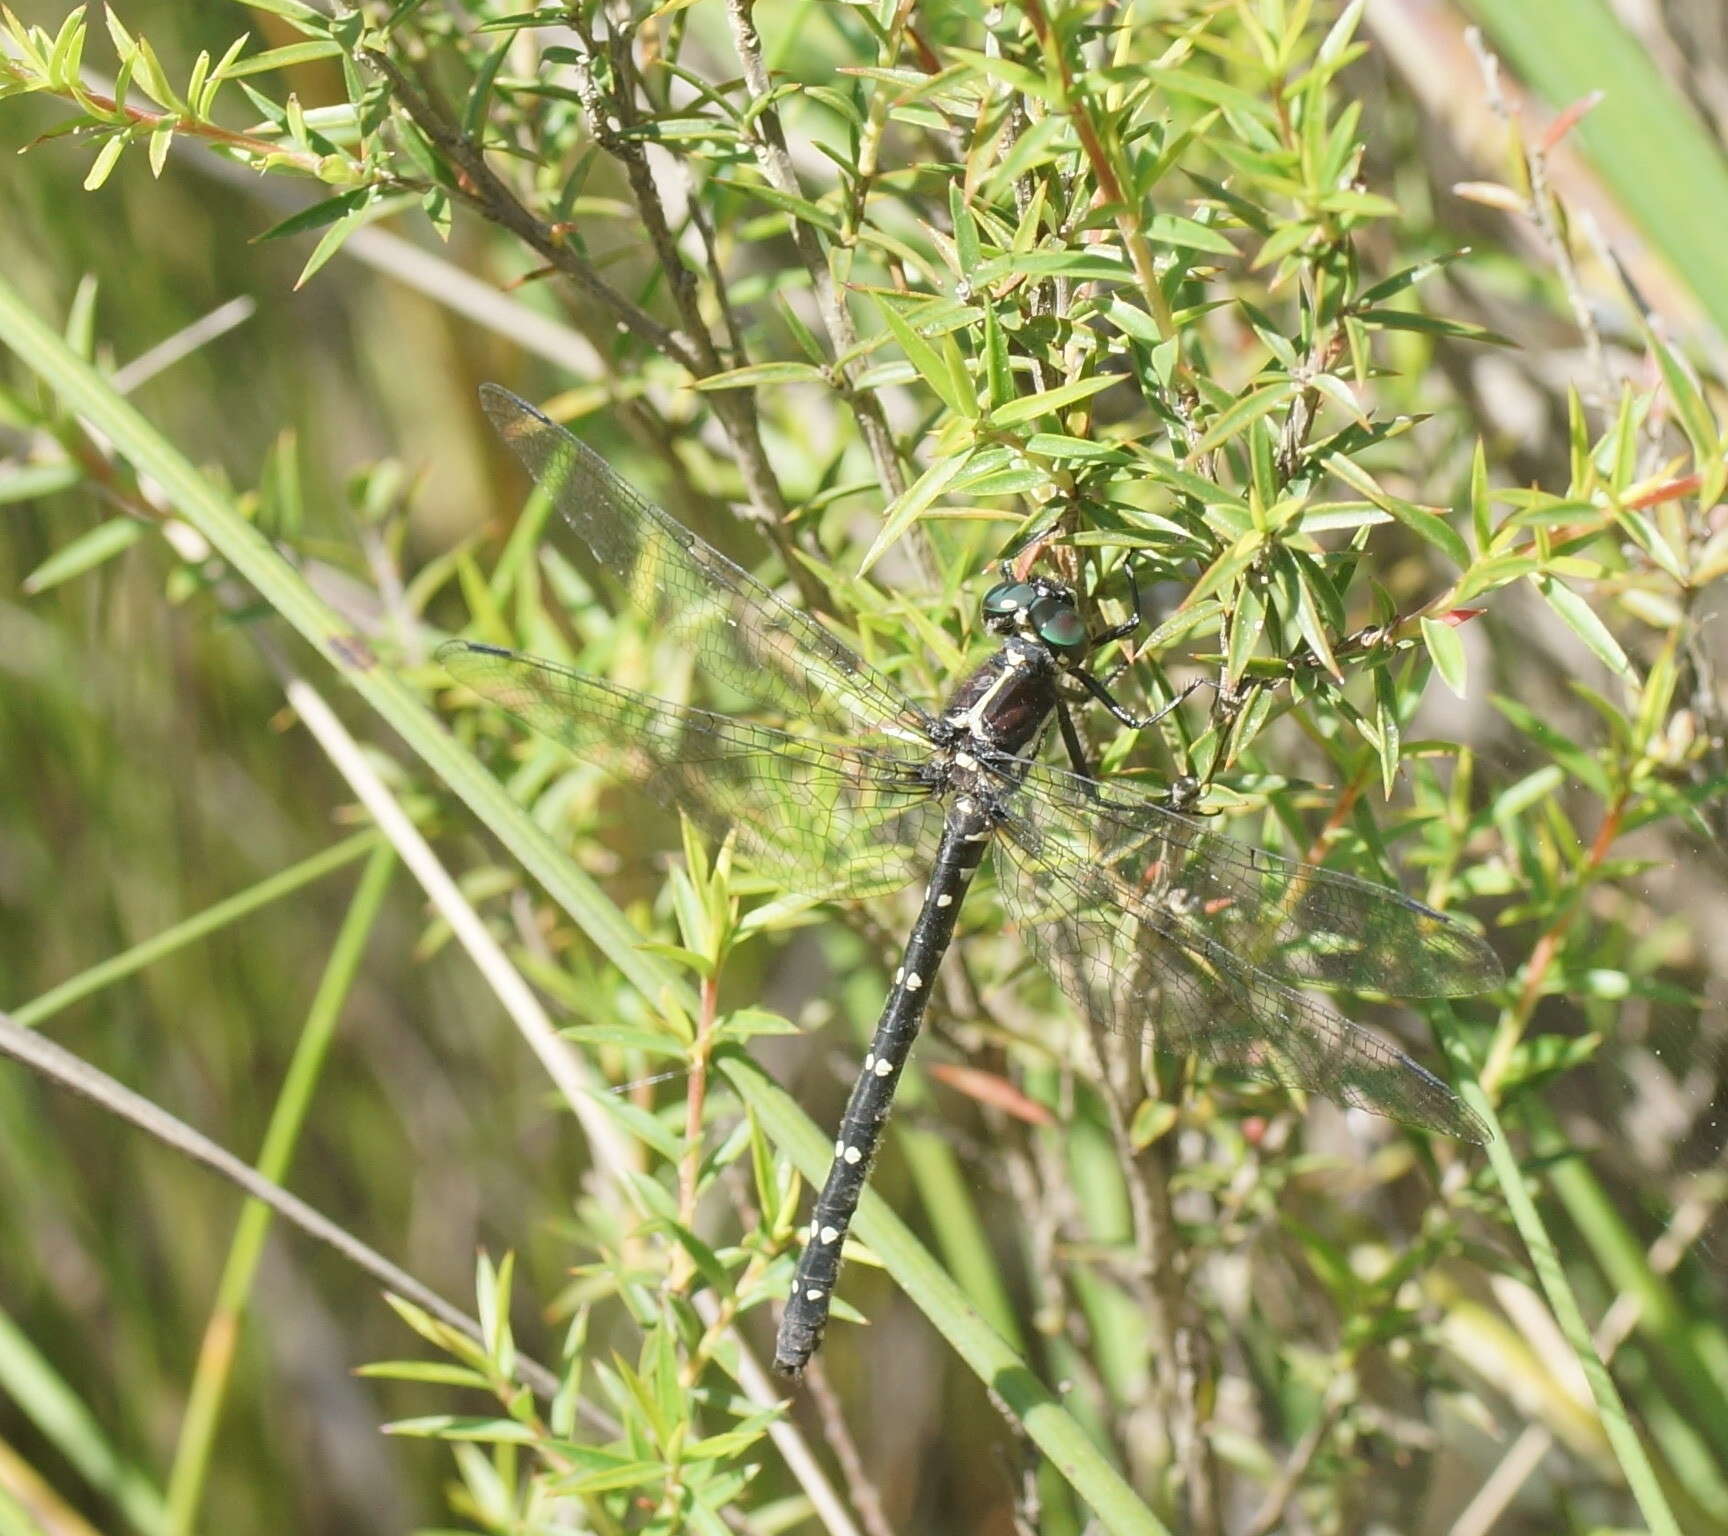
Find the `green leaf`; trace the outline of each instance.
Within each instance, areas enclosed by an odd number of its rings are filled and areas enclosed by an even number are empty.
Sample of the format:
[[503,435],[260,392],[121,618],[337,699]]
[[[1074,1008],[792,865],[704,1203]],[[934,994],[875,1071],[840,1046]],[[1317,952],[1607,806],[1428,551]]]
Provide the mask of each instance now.
[[1121,445],[1053,433],[1036,433],[1025,440],[1023,446],[1027,454],[1075,462],[1114,463],[1126,468],[1136,463],[1134,456]]
[[537,1431],[531,1426],[506,1418],[450,1415],[430,1415],[387,1423],[384,1427],[385,1433],[403,1437],[492,1444],[535,1444],[538,1438]]
[[657,1034],[652,1031],[619,1025],[577,1025],[566,1027],[559,1032],[566,1038],[589,1046],[607,1046],[640,1051],[658,1058],[681,1059],[687,1054],[685,1043],[673,1034]]
[[1129,1140],[1136,1150],[1143,1151],[1167,1134],[1178,1123],[1179,1113],[1177,1106],[1161,1099],[1148,1098],[1141,1101],[1134,1112],[1128,1130]]
[[103,144],[83,182],[83,189],[87,191],[97,191],[106,181],[115,167],[128,141],[128,136],[124,131],[114,134]]
[[1357,306],[1372,308],[1398,293],[1416,285],[1445,266],[1470,254],[1468,246],[1408,267],[1365,290],[1356,301]]
[[1295,578],[1297,603],[1295,615],[1299,632],[1312,650],[1317,661],[1336,680],[1343,681],[1343,674],[1333,653],[1323,617],[1320,613],[1312,586],[1298,573]]
[[316,202],[294,213],[253,238],[256,243],[273,240],[323,227],[344,215],[364,206],[373,194],[368,187],[346,191]]
[[620,1490],[636,1487],[654,1487],[666,1482],[667,1468],[658,1462],[632,1460],[620,1462],[616,1467],[550,1478],[546,1484],[548,1491],[566,1497]]
[[1225,235],[1212,227],[1193,220],[1170,214],[1155,214],[1147,222],[1146,233],[1154,244],[1195,250],[1232,258],[1237,255],[1236,248]]
[[148,160],[153,178],[160,179],[174,136],[174,129],[171,122],[165,121],[150,133],[148,144]]
[[1247,121],[1268,122],[1271,116],[1269,105],[1264,99],[1211,76],[1179,67],[1135,66],[1127,69],[1115,68],[1100,72],[1105,79],[1121,79],[1122,83],[1137,85],[1149,78],[1167,91],[1223,108]]
[[976,221],[966,203],[964,185],[957,179],[949,184],[949,198],[950,217],[954,235],[955,249],[962,275],[966,276],[977,271],[983,262],[981,245]]
[[[752,180],[715,177],[716,184],[741,195],[767,204],[829,234],[838,236],[844,233],[838,216],[805,199],[784,193],[776,188]],[[706,119],[701,124],[705,133],[711,135],[719,127]],[[649,137],[673,137],[667,134]]]
[[1006,342],[993,305],[986,300],[984,304],[984,369],[991,412],[996,411],[1014,399],[1015,387]]
[[1154,479],[1203,506],[1224,505],[1240,509],[1246,516],[1246,504],[1226,491],[1222,487],[1170,460],[1155,454],[1143,454],[1138,460]]
[[1117,376],[1106,374],[1072,381],[1048,390],[1018,398],[990,414],[989,425],[997,428],[1020,424],[1057,411],[1121,382]]
[[1719,466],[1722,459],[1722,433],[1690,372],[1660,338],[1653,335],[1647,338],[1656,358],[1675,411],[1692,448],[1695,467],[1701,471]]
[[76,464],[64,462],[34,465],[0,464],[0,506],[54,494],[80,484],[85,476]]
[[1238,539],[1213,562],[1200,576],[1183,601],[1182,607],[1186,609],[1219,591],[1245,572],[1261,554],[1265,547],[1261,534],[1250,532]]
[[1374,732],[1377,755],[1380,764],[1382,792],[1388,799],[1395,789],[1402,748],[1402,731],[1399,714],[1396,685],[1389,668],[1376,668],[1373,674],[1374,698]]
[[140,37],[136,40],[134,75],[135,84],[158,105],[170,112],[177,113],[186,111],[186,104],[179,98],[148,39]]
[[937,460],[885,510],[883,525],[859,566],[858,575],[865,574],[888,548],[892,546],[960,473],[970,461],[970,455],[956,453]]
[[468,1389],[487,1390],[490,1384],[487,1376],[466,1367],[437,1361],[402,1360],[364,1363],[354,1368],[354,1374],[365,1378],[409,1381]]
[[1401,330],[1513,348],[1517,343],[1501,333],[1463,322],[1410,312],[1371,307],[1354,311],[1354,318],[1371,326],[1386,329]]
[[1253,579],[1242,584],[1230,612],[1225,662],[1226,679],[1233,685],[1240,680],[1264,633],[1267,614],[1263,589]]
[[1441,679],[1455,696],[1461,699],[1466,698],[1467,662],[1462,639],[1454,625],[1424,617],[1420,621],[1420,630],[1427,650]]
[[80,535],[48,558],[24,579],[23,588],[27,593],[38,594],[84,574],[114,558],[137,543],[146,531],[145,525],[131,518],[117,517],[100,524]]
[[240,4],[288,19],[303,31],[318,34],[327,34],[331,24],[329,18],[299,0],[240,0]]
[[1489,550],[1492,540],[1492,505],[1488,481],[1485,450],[1479,437],[1474,444],[1470,476],[1470,501],[1472,526],[1478,549],[1484,551]]
[[767,384],[798,383],[826,384],[827,377],[823,370],[807,363],[789,360],[750,365],[707,376],[695,381],[693,387],[700,392],[754,387]]
[[975,419],[979,413],[978,401],[970,395],[962,396],[957,393],[951,372],[942,357],[886,299],[879,299],[878,306],[890,331],[903,352],[929,388],[954,412],[969,419]]
[[510,53],[514,40],[513,36],[503,38],[481,61],[468,92],[462,115],[463,131],[477,142],[483,137],[498,72]]
[[235,79],[342,55],[344,51],[340,44],[330,38],[286,45],[242,58],[226,69],[224,78]]
[[1459,535],[1436,513],[1386,493],[1362,467],[1342,455],[1325,456],[1324,463],[1331,472],[1366,496],[1376,505],[1441,551],[1463,569],[1470,565],[1468,550]]
[[296,290],[304,286],[340,249],[347,239],[379,215],[383,208],[381,200],[373,199],[343,216],[327,230],[306,262],[294,285]]
[[1223,445],[1247,429],[1250,424],[1277,409],[1290,399],[1296,388],[1294,381],[1288,378],[1280,378],[1272,383],[1250,391],[1237,399],[1214,420],[1199,442],[1190,449],[1187,457],[1191,461]]
[[1583,598],[1563,583],[1546,574],[1531,578],[1545,601],[1603,664],[1623,677],[1631,678],[1632,670],[1624,652],[1611,633]]
[[1134,270],[1121,255],[1103,253],[1098,247],[1080,250],[1011,252],[988,260],[972,277],[975,286],[993,283],[1010,276],[1066,277],[1075,281],[1111,281],[1129,283],[1134,281]]
[[1330,398],[1352,416],[1364,428],[1371,428],[1371,421],[1359,399],[1346,380],[1333,373],[1320,373],[1310,377],[1308,381],[1311,387]]
[[961,47],[952,47],[947,50],[952,56],[986,76],[1001,83],[1018,95],[1053,104],[1058,96],[1059,88],[1028,67],[1001,56]]

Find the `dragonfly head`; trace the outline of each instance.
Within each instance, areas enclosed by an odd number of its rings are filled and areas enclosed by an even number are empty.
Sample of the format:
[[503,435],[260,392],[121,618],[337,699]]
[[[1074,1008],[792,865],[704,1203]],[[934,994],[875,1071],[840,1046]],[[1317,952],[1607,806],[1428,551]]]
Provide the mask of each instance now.
[[986,629],[997,635],[1021,634],[1037,641],[1061,661],[1075,661],[1086,655],[1091,643],[1071,590],[1060,583],[1038,575],[1022,580],[1005,580],[992,587],[982,599],[981,610]]

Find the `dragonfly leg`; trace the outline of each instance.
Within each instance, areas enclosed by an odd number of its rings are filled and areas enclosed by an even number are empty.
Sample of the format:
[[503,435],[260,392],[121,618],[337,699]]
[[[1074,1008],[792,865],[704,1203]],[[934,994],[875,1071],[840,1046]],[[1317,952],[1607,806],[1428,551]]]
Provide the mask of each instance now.
[[1120,704],[1101,680],[1078,668],[1070,668],[1069,673],[1122,724],[1135,731],[1141,731],[1157,723],[1172,712],[1200,687],[1210,685],[1210,681],[1204,678],[1194,679],[1183,687],[1169,702],[1149,715],[1137,716]]
[[1100,632],[1091,639],[1091,649],[1095,651],[1115,642],[1126,638],[1142,627],[1141,595],[1134,575],[1133,556],[1129,556],[1124,566],[1130,588],[1130,616],[1125,620]]
[[1072,766],[1076,774],[1083,779],[1091,781],[1094,776],[1066,700],[1058,697],[1056,703],[1056,713],[1059,733]]

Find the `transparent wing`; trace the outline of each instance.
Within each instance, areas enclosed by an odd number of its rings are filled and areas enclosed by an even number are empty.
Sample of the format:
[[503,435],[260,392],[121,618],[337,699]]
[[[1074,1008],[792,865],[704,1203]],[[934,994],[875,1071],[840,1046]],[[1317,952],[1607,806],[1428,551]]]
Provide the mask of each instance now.
[[1274,854],[1232,838],[1149,798],[1033,763],[1025,771],[1016,805],[1037,800],[1046,837],[1058,839],[1077,864],[1103,870],[1125,891],[1137,893],[1142,905],[1160,909],[1177,929],[1217,944],[1242,963],[1295,986],[1317,983],[1397,997],[1462,996],[1490,990],[1503,974],[1491,947],[1473,931],[1394,889]]
[[[1243,911],[1248,893],[1259,891],[1261,853],[1171,814],[1167,851],[1142,844],[1130,857],[1121,830],[1113,837],[1092,823],[1098,805],[1088,797],[1082,809],[1040,798],[1048,785],[1015,794],[995,842],[1001,889],[1028,945],[1086,1017],[1103,1029],[1152,1037],[1161,1048],[1183,1052],[1434,1131],[1480,1142],[1485,1128],[1446,1085],[1411,1057],[1288,985],[1254,958],[1267,953],[1265,933],[1283,931],[1296,917]],[[1374,887],[1348,881],[1343,909],[1361,914]],[[1437,977],[1461,979],[1457,969],[1444,961],[1428,968]],[[1185,884],[1164,877],[1180,866],[1190,872]],[[1291,885],[1291,900],[1308,900],[1308,887]],[[1141,835],[1160,820],[1150,816],[1134,823]],[[1128,803],[1118,798],[1118,825],[1128,822]],[[1299,949],[1294,943],[1274,956],[1283,963]],[[1400,908],[1398,893],[1380,890],[1382,898]],[[1406,934],[1423,930],[1402,917]],[[1325,874],[1296,864],[1307,878]]]
[[438,649],[437,658],[454,677],[584,759],[645,786],[658,800],[687,812],[716,841],[730,830],[747,856],[799,892],[822,897],[860,896],[897,888],[926,869],[941,828],[941,811],[914,755],[822,744],[635,692],[544,660],[471,642],[451,641]]
[[737,690],[796,717],[921,736],[933,725],[931,717],[812,618],[794,607],[633,490],[592,450],[516,396],[489,383],[481,388],[483,405],[495,426],[580,539],[624,583],[632,599],[660,630],[687,644],[710,674]]

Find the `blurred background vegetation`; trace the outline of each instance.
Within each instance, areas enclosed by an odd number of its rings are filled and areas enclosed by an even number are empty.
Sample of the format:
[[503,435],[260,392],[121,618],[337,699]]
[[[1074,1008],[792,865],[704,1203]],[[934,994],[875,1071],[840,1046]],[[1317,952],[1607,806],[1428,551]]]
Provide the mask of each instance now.
[[[106,14],[26,4],[5,50],[6,218],[0,222],[0,516],[0,1006],[275,1177],[483,1322],[481,1347],[383,1306],[376,1281],[289,1229],[264,1230],[228,1185],[19,1067],[0,1073],[0,1530],[1485,1531],[1728,1530],[1728,1410],[1723,645],[1728,19],[1708,0],[1375,0],[1364,7],[1278,0],[999,7],[620,1],[531,14],[511,5],[134,4]],[[887,1270],[851,1265],[840,1292],[870,1326],[837,1325],[816,1378],[779,1418],[761,1371],[816,1131],[721,1045],[741,1041],[820,1127],[832,1125],[909,909],[808,909],[679,839],[677,824],[462,697],[426,658],[445,632],[523,644],[663,694],[699,686],[588,571],[532,552],[544,516],[476,409],[486,378],[538,400],[723,549],[799,589],[921,698],[957,673],[991,563],[1028,534],[1114,614],[1125,550],[1146,561],[1150,646],[1118,680],[1144,706],[1197,675],[1217,683],[1141,740],[1088,728],[1111,770],[1151,785],[1193,771],[1235,835],[1396,884],[1484,926],[1507,968],[1501,992],[1446,1009],[1343,1002],[1450,1078],[1496,1131],[1487,1152],[1108,1045],[1101,1063],[981,891],[874,1182],[914,1231],[860,1225]],[[1001,1368],[914,1241],[920,1237],[1031,1371]],[[440,893],[361,783],[428,837],[459,889]],[[417,708],[443,710],[511,792],[495,801]],[[514,1392],[521,1350],[567,1374],[555,1403]],[[193,86],[245,35],[213,106]]]

